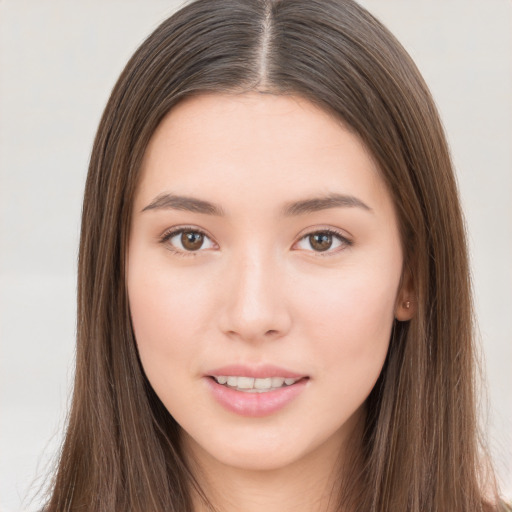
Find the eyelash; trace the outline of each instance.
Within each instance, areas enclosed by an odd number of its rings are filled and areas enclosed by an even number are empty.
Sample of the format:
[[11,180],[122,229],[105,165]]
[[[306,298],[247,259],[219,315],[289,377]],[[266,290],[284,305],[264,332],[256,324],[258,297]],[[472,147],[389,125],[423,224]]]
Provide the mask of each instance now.
[[352,246],[354,243],[340,232],[334,229],[330,228],[324,228],[322,229],[318,229],[307,233],[300,237],[297,243],[303,240],[312,235],[317,234],[326,234],[338,239],[341,243],[342,247],[336,249],[332,251],[329,249],[325,251],[316,251],[312,250],[316,257],[327,257],[335,255],[346,248]]
[[[161,236],[160,241],[163,244],[167,244],[170,239],[179,234],[185,232],[189,232],[198,233],[209,239],[212,239],[206,232],[198,228],[191,226],[184,226],[177,228],[172,228],[171,230],[167,231]],[[172,246],[168,244],[168,249],[174,254],[178,256],[183,257],[197,256],[200,250],[196,251],[188,251],[177,249]]]
[[[297,243],[314,234],[327,234],[338,239],[344,247],[350,247],[354,243],[340,232],[331,228],[325,228],[309,232],[300,237]],[[177,228],[173,228],[162,235],[159,242],[166,245],[170,239],[179,234],[187,231],[195,233],[198,233],[211,240],[211,237],[204,231],[196,227],[190,226],[184,226]],[[188,251],[175,248],[168,243],[168,249],[173,253],[181,257],[197,256],[202,250],[192,251]],[[312,251],[316,256],[325,257],[331,256],[343,250],[344,248],[333,251],[328,250],[324,251]]]

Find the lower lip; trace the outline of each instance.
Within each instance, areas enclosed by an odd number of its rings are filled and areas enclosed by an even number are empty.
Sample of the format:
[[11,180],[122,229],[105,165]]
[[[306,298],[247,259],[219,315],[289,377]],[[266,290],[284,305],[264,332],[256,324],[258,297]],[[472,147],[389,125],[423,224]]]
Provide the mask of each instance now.
[[206,378],[209,388],[213,394],[214,398],[225,408],[230,411],[242,416],[253,417],[263,417],[277,412],[282,409],[304,390],[308,380],[305,378],[289,386],[266,392],[247,392],[239,391],[217,383],[212,377]]

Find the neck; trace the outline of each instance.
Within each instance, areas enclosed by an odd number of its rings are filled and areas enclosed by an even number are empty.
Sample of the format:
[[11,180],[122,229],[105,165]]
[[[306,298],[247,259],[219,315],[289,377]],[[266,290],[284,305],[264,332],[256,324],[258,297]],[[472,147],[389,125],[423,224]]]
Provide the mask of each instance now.
[[320,448],[284,467],[258,470],[228,466],[215,459],[205,452],[184,434],[183,440],[189,464],[203,493],[208,498],[208,503],[204,502],[197,493],[193,493],[193,512],[339,512],[340,483],[347,458],[352,453],[352,446],[349,454],[346,448],[347,444],[335,436]]
[[[334,510],[329,502],[333,500],[333,487],[336,480],[334,474],[336,465],[333,460],[331,471],[314,471],[309,464],[297,464],[292,468],[268,470],[255,470],[225,467],[219,467],[214,471],[203,465],[200,485],[216,512],[285,512],[297,512],[301,511],[314,512],[330,512]],[[208,505],[198,499],[194,499],[194,512],[212,512]]]

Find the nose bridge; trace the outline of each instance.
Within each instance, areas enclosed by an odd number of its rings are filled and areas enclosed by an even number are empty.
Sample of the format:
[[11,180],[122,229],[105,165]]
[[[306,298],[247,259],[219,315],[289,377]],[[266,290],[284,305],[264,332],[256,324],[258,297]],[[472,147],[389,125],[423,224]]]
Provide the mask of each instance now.
[[238,252],[231,263],[228,294],[226,304],[223,330],[231,335],[235,335],[248,341],[252,341],[281,336],[289,329],[290,320],[284,299],[282,272],[278,259],[269,252],[260,247],[252,246]]

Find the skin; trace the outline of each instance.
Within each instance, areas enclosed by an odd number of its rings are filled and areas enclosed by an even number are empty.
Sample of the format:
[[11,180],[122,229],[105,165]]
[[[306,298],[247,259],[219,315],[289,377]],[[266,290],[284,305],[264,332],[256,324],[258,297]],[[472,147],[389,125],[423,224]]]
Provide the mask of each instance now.
[[[147,149],[135,198],[128,254],[127,283],[133,326],[144,370],[154,390],[182,428],[184,450],[211,499],[222,511],[326,510],[338,455],[345,453],[345,443],[356,430],[364,414],[364,403],[383,367],[394,319],[409,320],[414,310],[404,304],[413,297],[409,279],[402,275],[403,259],[396,215],[390,196],[376,166],[362,142],[339,121],[301,97],[254,93],[201,95],[182,102],[167,115],[154,134]],[[251,418],[227,410],[212,397],[204,374],[227,364],[273,364],[309,377],[303,391],[282,409],[265,417]],[[368,206],[337,206],[285,217],[281,210],[291,202],[334,194],[353,196]],[[146,208],[164,193],[206,200],[223,208],[224,216],[166,208]],[[178,228],[206,233],[202,247],[191,251],[180,245],[181,233],[170,238],[164,235]],[[316,251],[309,234],[335,230],[327,251]]]

